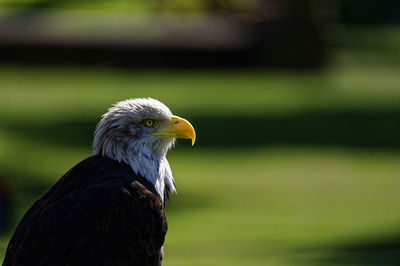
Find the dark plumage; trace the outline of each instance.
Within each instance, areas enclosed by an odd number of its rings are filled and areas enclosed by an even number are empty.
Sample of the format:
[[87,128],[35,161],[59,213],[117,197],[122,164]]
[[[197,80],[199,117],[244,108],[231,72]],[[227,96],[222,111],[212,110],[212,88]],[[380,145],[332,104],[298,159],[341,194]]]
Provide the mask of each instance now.
[[176,138],[188,138],[195,142],[195,132],[190,123],[184,119],[173,115],[165,105],[155,99],[131,99],[120,102],[111,107],[98,124],[95,131],[93,146],[95,155],[86,159],[71,169],[47,192],[39,198],[27,212],[18,226],[9,244],[3,266],[60,266],[64,265],[85,266],[160,266],[163,255],[163,245],[167,229],[167,222],[164,207],[164,200],[168,197],[168,193],[176,191],[171,169],[166,158],[167,151],[172,147]]
[[162,253],[161,249],[167,230],[167,222],[164,210],[163,203],[152,185],[145,178],[135,175],[128,165],[100,156],[92,156],[78,164],[69,171],[46,193],[40,197],[23,218],[9,244],[3,266],[32,265],[122,265],[161,265]]

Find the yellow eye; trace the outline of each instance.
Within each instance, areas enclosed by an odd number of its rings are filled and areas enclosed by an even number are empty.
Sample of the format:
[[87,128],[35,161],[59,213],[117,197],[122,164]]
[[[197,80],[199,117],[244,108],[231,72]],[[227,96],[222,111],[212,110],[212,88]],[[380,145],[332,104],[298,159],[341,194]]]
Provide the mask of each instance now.
[[155,120],[153,119],[148,119],[144,120],[144,126],[150,128],[154,126],[155,124]]

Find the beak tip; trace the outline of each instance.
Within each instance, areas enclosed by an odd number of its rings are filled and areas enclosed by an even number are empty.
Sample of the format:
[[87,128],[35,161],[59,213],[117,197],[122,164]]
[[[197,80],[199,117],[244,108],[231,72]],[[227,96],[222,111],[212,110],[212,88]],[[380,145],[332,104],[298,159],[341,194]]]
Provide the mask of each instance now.
[[194,129],[192,126],[192,132],[193,130],[191,138],[192,143],[192,146],[194,146],[196,139],[196,134]]
[[174,137],[177,138],[191,139],[192,146],[194,145],[196,138],[196,134],[194,129],[190,122],[185,119],[181,118],[177,116],[172,116],[171,122],[172,124],[172,128],[174,133]]

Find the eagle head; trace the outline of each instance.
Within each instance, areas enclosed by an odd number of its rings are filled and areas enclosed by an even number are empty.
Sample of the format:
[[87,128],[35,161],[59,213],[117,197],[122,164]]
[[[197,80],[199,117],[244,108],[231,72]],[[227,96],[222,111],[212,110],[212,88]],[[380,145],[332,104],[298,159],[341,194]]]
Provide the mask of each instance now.
[[133,171],[149,180],[154,185],[163,199],[164,190],[170,190],[175,191],[172,173],[166,157],[167,151],[173,147],[176,138],[182,138],[191,139],[193,145],[196,137],[193,126],[186,120],[172,114],[168,107],[159,101],[151,98],[138,98],[121,101],[115,104],[103,115],[101,120],[97,125],[94,135],[93,147],[95,155],[101,155],[130,165]]

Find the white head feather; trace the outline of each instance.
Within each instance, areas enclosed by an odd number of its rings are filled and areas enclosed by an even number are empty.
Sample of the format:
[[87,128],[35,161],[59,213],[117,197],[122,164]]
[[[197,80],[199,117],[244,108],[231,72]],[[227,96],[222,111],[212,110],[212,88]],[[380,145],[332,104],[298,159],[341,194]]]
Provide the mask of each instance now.
[[[113,159],[130,165],[135,174],[142,176],[152,183],[163,200],[165,195],[164,192],[176,192],[172,172],[166,157],[168,150],[172,148],[175,142],[175,138],[163,138],[159,136],[154,136],[149,134],[158,128],[170,123],[172,114],[168,107],[162,103],[154,99],[148,98],[137,98],[122,101],[115,104],[102,117],[95,130],[93,145],[95,155],[99,155]],[[152,128],[145,127],[143,123],[146,119],[153,119],[159,122]]]

